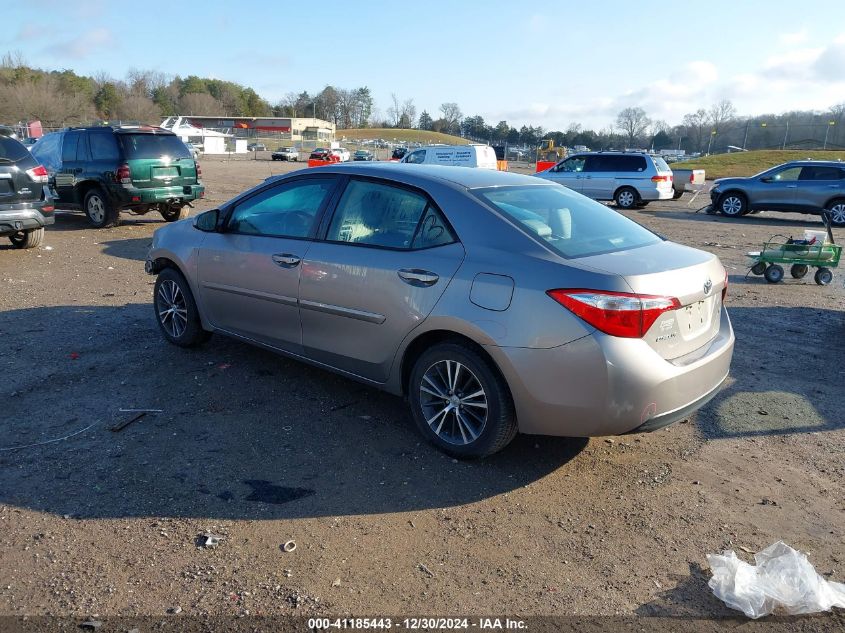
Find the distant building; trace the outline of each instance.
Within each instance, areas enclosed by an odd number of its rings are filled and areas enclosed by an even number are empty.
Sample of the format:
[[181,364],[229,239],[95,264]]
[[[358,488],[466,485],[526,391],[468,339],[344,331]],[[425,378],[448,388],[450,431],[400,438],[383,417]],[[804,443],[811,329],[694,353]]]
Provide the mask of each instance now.
[[[249,138],[265,136],[273,136],[282,140],[328,142],[335,140],[336,127],[334,123],[316,118],[266,117],[189,116],[182,114],[180,123],[189,125],[198,128],[210,129],[236,137]],[[176,118],[171,116],[166,122]]]

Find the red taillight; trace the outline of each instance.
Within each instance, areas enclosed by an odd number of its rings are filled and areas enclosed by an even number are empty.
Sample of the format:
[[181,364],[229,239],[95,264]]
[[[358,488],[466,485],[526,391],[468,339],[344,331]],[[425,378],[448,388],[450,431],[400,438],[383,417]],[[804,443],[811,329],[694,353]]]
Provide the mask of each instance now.
[[556,289],[547,291],[547,294],[576,315],[597,329],[613,336],[633,338],[640,338],[646,333],[662,313],[682,307],[678,298],[650,295],[582,289]]
[[196,177],[199,181],[202,175],[201,165],[197,162],[195,162],[196,172]]
[[26,174],[35,182],[42,183],[48,183],[48,173],[46,169],[43,165],[39,165],[31,169],[26,170]]
[[694,183],[694,173],[691,172],[689,177],[689,181],[690,183]]
[[45,213],[50,213],[54,211],[56,206],[52,205],[45,205],[40,209]]
[[654,182],[670,182],[674,179],[672,175],[656,175],[651,177],[651,181]]
[[121,164],[117,169],[116,174],[116,180],[122,184],[131,184],[131,174],[130,169],[128,164]]

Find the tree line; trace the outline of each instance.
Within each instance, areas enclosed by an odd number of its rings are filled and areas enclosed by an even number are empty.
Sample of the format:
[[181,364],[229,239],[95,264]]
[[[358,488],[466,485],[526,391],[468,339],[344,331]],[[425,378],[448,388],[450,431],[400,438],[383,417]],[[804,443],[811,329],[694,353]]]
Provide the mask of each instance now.
[[845,101],[822,111],[804,111],[741,117],[728,99],[686,114],[680,124],[672,126],[662,120],[653,120],[643,108],[631,106],[620,111],[611,125],[596,131],[572,122],[565,130],[549,130],[532,125],[512,126],[504,120],[492,125],[479,115],[465,116],[456,102],[443,102],[436,112],[418,111],[413,99],[392,94],[386,110],[378,109],[368,87],[346,88],[327,86],[317,93],[291,92],[273,105],[248,87],[233,82],[196,76],[172,77],[157,71],[131,69],[120,81],[105,74],[84,77],[69,70],[46,71],[28,66],[19,54],[7,54],[0,59],[0,121],[8,123],[37,119],[47,127],[61,127],[99,119],[158,123],[164,115],[192,115],[313,117],[333,122],[339,129],[368,127],[411,128],[445,133],[494,144],[534,146],[547,137],[564,146],[585,146],[595,149],[680,149],[689,152],[715,152],[735,148],[753,149],[777,147],[845,147]]

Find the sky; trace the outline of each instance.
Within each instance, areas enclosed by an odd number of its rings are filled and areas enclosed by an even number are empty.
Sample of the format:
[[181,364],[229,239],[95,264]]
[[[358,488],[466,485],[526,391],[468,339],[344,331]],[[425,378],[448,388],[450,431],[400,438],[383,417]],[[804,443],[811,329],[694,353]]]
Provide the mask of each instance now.
[[437,117],[440,103],[456,101],[465,115],[480,115],[491,125],[505,119],[511,126],[540,125],[546,129],[565,130],[574,122],[593,129],[609,128],[621,108],[641,106],[652,119],[677,124],[686,113],[729,98],[743,116],[800,110],[823,110],[845,100],[845,0],[779,1],[634,2],[617,0],[582,2],[427,1],[423,2],[324,0],[313,3],[258,0],[216,0],[125,3],[112,0],[40,0],[37,12],[28,3],[2,0],[4,26],[0,35],[0,52],[19,51],[29,65],[47,69],[71,69],[80,74],[106,73],[120,79],[132,68],[219,78],[250,86],[273,104],[290,92],[317,92],[327,85],[345,88],[368,86],[382,115],[388,111],[392,93]]

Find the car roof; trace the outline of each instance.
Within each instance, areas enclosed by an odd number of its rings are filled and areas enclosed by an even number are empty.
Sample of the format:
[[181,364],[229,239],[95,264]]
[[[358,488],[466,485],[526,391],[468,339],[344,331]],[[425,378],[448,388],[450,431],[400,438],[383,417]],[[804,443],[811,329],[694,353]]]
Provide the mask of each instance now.
[[479,168],[432,165],[423,165],[383,162],[369,165],[341,164],[319,167],[319,173],[328,172],[349,175],[367,176],[385,178],[394,178],[406,182],[414,181],[418,184],[430,181],[449,183],[470,189],[501,186],[552,185],[549,181],[532,176]]
[[797,166],[828,166],[845,167],[845,161],[837,160],[799,159],[789,161],[780,166],[788,165]]

